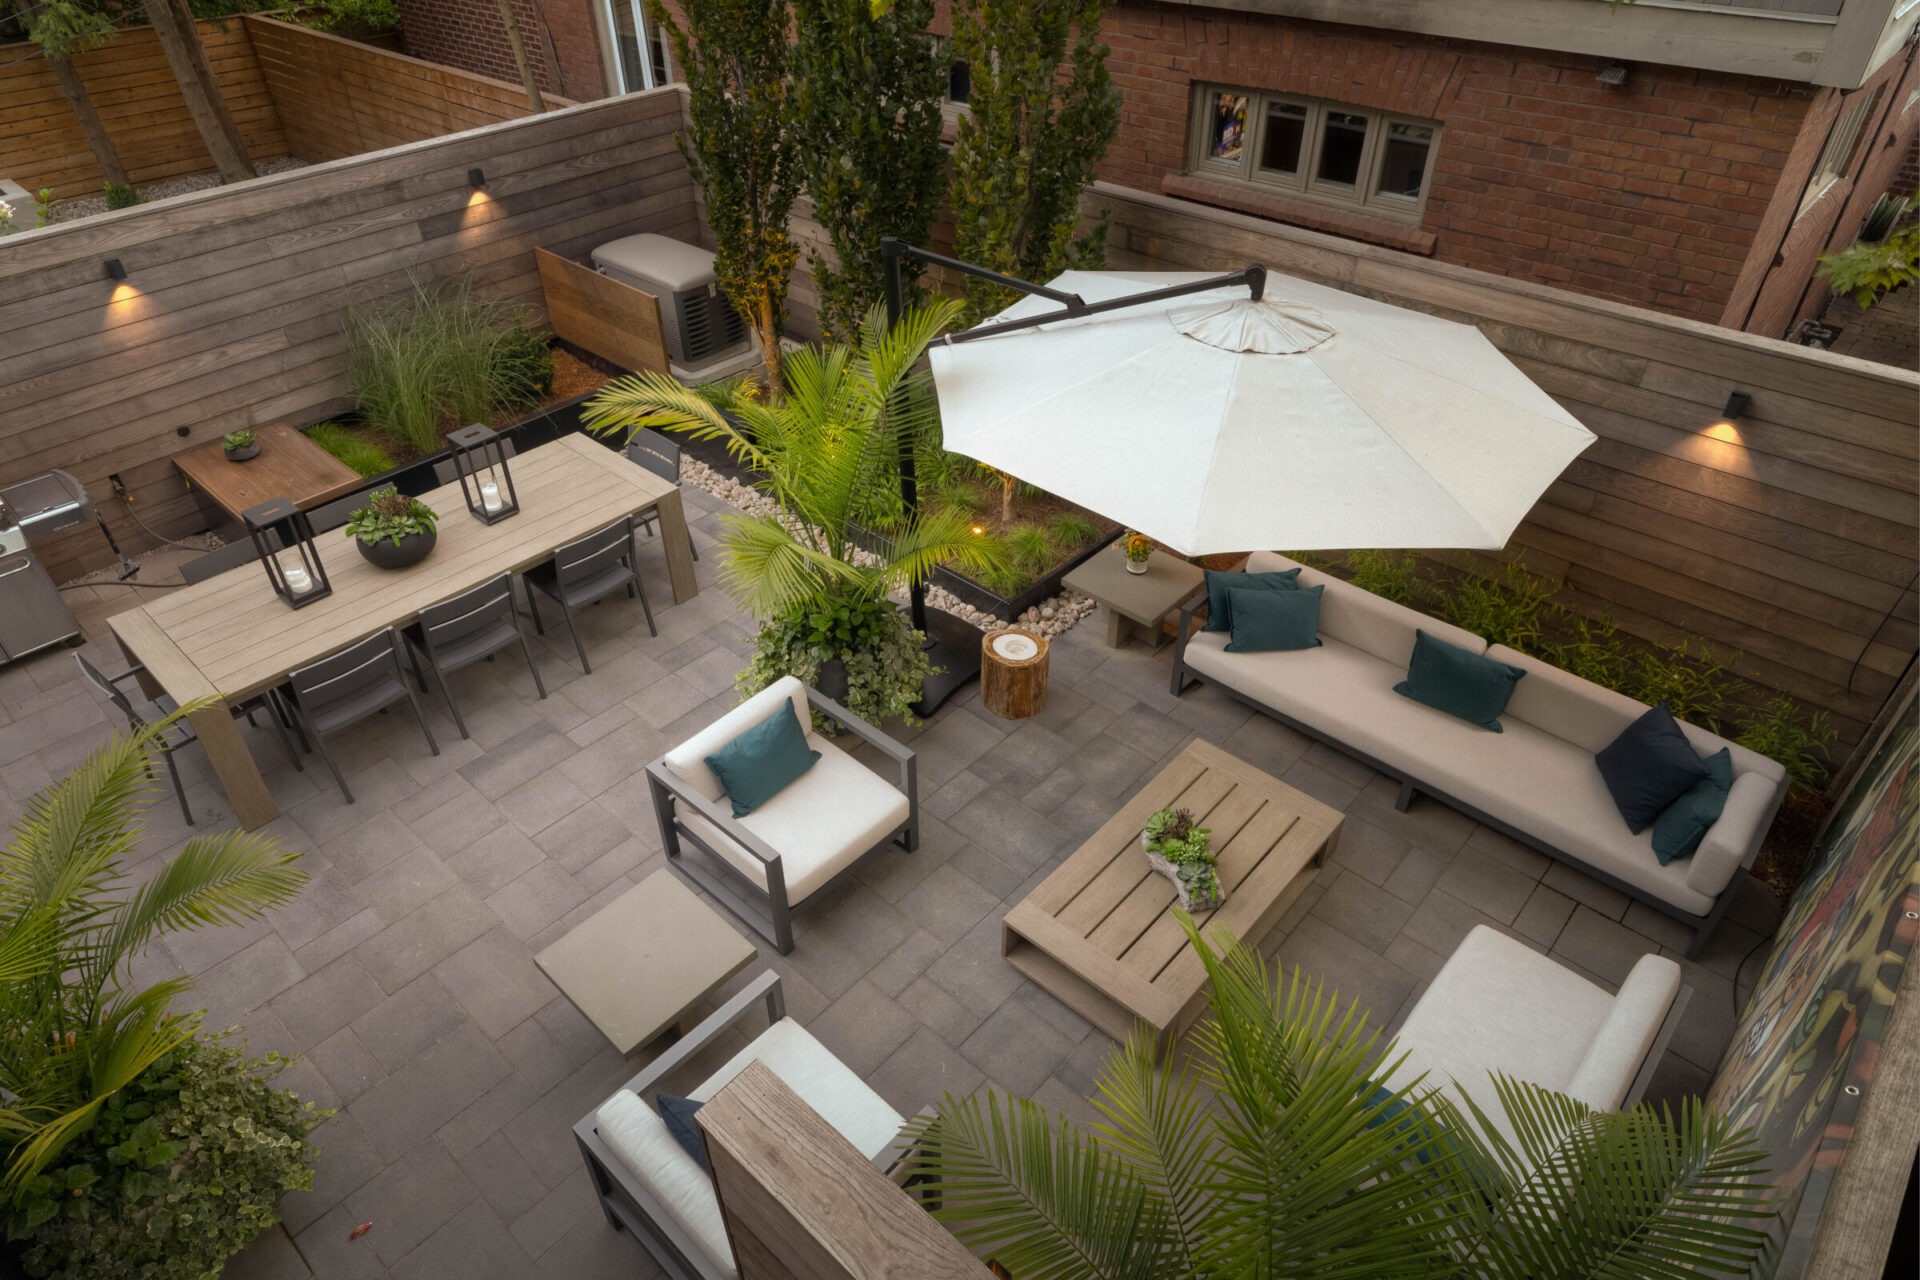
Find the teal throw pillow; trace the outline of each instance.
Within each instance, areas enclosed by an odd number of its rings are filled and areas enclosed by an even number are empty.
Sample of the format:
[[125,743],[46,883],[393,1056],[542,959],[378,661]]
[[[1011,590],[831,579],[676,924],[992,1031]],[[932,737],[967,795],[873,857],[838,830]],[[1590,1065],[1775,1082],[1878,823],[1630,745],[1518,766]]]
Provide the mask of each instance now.
[[669,1133],[682,1148],[708,1175],[712,1172],[708,1156],[694,1119],[703,1104],[673,1095],[659,1094],[656,1098],[656,1106]]
[[1521,669],[1463,649],[1418,630],[1406,679],[1393,687],[1396,693],[1486,729],[1503,733],[1498,717],[1507,704],[1519,679],[1525,674]]
[[1712,776],[1663,702],[1647,710],[1594,756],[1596,765],[1628,829],[1636,835],[1648,828],[1660,814],[1698,783]]
[[1661,865],[1693,855],[1707,831],[1721,815],[1733,782],[1729,748],[1723,748],[1713,755],[1701,758],[1710,776],[1698,782],[1660,813],[1652,825],[1652,843]]
[[1285,571],[1256,573],[1205,570],[1205,579],[1208,607],[1208,618],[1202,630],[1206,632],[1231,632],[1231,603],[1228,593],[1233,590],[1270,590],[1275,591],[1297,589],[1299,567]]
[[1306,649],[1322,645],[1316,630],[1324,586],[1290,590],[1235,589],[1227,593],[1232,622],[1227,652],[1257,652]]
[[704,760],[717,776],[731,802],[734,818],[744,818],[806,772],[820,757],[820,753],[810,748],[790,700],[783,700],[778,710]]

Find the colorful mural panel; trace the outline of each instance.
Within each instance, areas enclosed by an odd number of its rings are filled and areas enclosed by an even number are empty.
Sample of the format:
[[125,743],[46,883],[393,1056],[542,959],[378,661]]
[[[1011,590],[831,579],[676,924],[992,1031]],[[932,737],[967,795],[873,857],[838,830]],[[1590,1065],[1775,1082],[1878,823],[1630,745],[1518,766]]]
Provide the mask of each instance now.
[[1833,1174],[1843,1160],[1855,1117],[1872,1079],[1889,1012],[1920,928],[1920,709],[1911,704],[1840,804],[1821,840],[1814,868],[1790,904],[1770,958],[1745,1009],[1706,1100],[1741,1125],[1753,1127],[1770,1153],[1782,1211],[1777,1243],[1756,1275],[1786,1280],[1803,1275]]

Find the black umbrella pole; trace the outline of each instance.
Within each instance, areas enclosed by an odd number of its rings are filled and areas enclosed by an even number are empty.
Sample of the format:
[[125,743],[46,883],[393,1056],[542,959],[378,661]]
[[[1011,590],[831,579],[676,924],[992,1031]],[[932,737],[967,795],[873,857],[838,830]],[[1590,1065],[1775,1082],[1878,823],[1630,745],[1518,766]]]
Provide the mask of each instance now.
[[[881,241],[884,299],[889,330],[898,325],[904,314],[903,258],[907,245],[898,237],[884,236]],[[918,513],[917,480],[914,441],[908,437],[897,441],[898,463],[903,510],[909,518]],[[928,632],[924,584],[916,578],[909,583],[910,620],[914,628],[924,634]]]

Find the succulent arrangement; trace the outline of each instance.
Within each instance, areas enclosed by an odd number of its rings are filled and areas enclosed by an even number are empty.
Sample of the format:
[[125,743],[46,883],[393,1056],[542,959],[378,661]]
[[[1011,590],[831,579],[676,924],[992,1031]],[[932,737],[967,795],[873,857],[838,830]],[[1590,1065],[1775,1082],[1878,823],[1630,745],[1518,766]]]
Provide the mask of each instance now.
[[228,459],[232,461],[244,461],[257,456],[260,450],[256,432],[244,429],[226,434],[222,440],[222,447]]
[[367,505],[353,511],[345,527],[346,534],[368,545],[390,539],[397,547],[408,535],[425,535],[435,533],[438,514],[416,498],[400,494],[394,486],[388,486],[370,493]]
[[1210,847],[1210,829],[1199,826],[1194,815],[1188,809],[1167,807],[1157,811],[1148,818],[1143,831],[1143,843],[1150,867],[1173,881],[1179,893],[1181,906],[1188,911],[1215,909],[1224,901],[1225,894],[1218,877],[1216,856]]

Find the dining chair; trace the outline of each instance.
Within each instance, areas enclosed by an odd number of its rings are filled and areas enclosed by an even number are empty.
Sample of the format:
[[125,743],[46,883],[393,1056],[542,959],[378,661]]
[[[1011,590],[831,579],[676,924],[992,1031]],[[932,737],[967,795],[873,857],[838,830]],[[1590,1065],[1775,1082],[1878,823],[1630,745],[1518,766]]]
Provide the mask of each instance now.
[[289,673],[286,697],[298,722],[323,757],[348,803],[355,800],[326,744],[325,736],[369,717],[405,697],[409,703],[434,756],[441,754],[413,690],[402,674],[400,639],[390,626],[337,653]]
[[525,656],[541,699],[548,697],[530,647],[519,624],[511,573],[504,573],[487,583],[422,609],[417,620],[402,632],[421,691],[427,691],[421,659],[431,668],[462,738],[470,737],[447,680],[448,675],[517,643]]
[[368,491],[363,489],[307,511],[310,526],[315,535],[344,527],[354,511],[368,504]]
[[[221,573],[258,561],[258,555],[251,537],[242,537],[194,559],[182,562],[178,567],[184,581],[189,585],[197,584]],[[270,529],[264,532],[275,551],[280,550],[280,538]]]
[[[659,431],[649,428],[637,430],[625,449],[627,459],[649,471],[678,485],[681,479],[682,447],[679,442]],[[649,511],[639,517],[640,523],[650,537],[654,536],[658,522],[657,512]],[[700,559],[689,535],[689,547],[694,561]]]
[[528,603],[538,632],[546,634],[537,599],[542,593],[559,603],[572,634],[584,671],[592,672],[574,613],[575,609],[597,601],[621,587],[640,600],[651,635],[658,634],[637,566],[634,517],[627,516],[601,530],[557,549],[551,560],[528,569],[522,576],[528,587]]
[[[83,654],[75,653],[74,657],[85,680],[106,697],[126,719],[130,728],[137,733],[146,730],[153,720],[144,715],[119,685],[141,673],[143,667],[136,665],[117,675],[109,676],[91,663]],[[184,820],[191,826],[195,822],[186,798],[174,752],[199,740],[190,723],[182,718],[161,731],[155,739],[167,768]],[[288,735],[284,710],[275,704],[274,695],[270,692],[229,707],[233,715],[255,724],[253,713],[265,708],[288,755],[297,769],[303,769],[299,754]],[[178,709],[178,704],[163,693],[151,704],[162,719]]]

